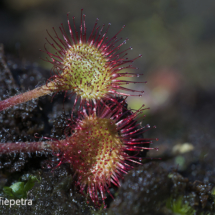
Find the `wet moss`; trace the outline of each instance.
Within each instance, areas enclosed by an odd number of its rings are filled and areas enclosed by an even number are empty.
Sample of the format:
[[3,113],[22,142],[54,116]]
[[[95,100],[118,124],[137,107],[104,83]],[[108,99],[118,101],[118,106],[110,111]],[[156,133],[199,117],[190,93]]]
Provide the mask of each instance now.
[[200,213],[213,213],[214,209],[214,199],[211,193],[212,186],[198,181],[192,182],[182,176],[176,172],[170,172],[166,170],[158,163],[150,162],[133,170],[127,175],[126,175],[115,199],[108,210],[108,215],[120,215],[124,214],[128,215],[133,214],[138,215],[142,214],[146,215],[157,214],[175,214],[175,203],[178,202],[177,206],[177,210],[182,212],[189,211]]
[[173,184],[170,178],[168,178],[168,172],[166,171],[156,163],[148,163],[136,169],[131,171],[125,178],[123,183],[119,190],[116,198],[112,204],[111,203],[110,209],[108,213],[109,215],[116,214],[116,215],[121,214],[133,214],[137,215],[142,214],[160,214],[161,209],[165,203],[165,199],[171,194],[171,188]]

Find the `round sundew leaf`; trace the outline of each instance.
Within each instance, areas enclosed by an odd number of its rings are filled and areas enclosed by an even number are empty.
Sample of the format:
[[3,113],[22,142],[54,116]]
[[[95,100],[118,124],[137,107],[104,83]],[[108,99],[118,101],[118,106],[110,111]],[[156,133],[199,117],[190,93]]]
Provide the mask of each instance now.
[[68,18],[68,26],[70,35],[68,36],[63,26],[59,27],[63,37],[59,36],[54,29],[55,35],[48,34],[51,39],[46,39],[49,45],[54,49],[55,53],[50,52],[45,48],[44,52],[48,54],[49,58],[46,58],[45,61],[50,62],[53,66],[52,70],[53,75],[47,82],[48,89],[54,92],[63,91],[71,91],[71,95],[76,94],[76,98],[82,100],[81,105],[86,101],[94,100],[93,101],[110,98],[114,95],[134,96],[133,93],[139,92],[142,94],[137,96],[142,96],[143,91],[127,88],[127,85],[131,83],[146,83],[142,81],[138,82],[131,80],[124,80],[121,78],[131,78],[140,76],[140,74],[127,72],[127,69],[138,69],[132,65],[133,61],[142,56],[140,55],[134,59],[127,59],[127,51],[132,49],[131,47],[122,51],[120,50],[122,45],[126,44],[127,39],[122,42],[117,36],[125,26],[122,27],[112,38],[108,38],[107,35],[110,24],[104,33],[104,27],[97,27],[97,20],[89,36],[87,38],[87,34],[85,20],[85,15],[81,15],[82,19],[80,27],[80,32],[78,32],[75,24],[75,20],[73,17],[74,27],[73,31]]

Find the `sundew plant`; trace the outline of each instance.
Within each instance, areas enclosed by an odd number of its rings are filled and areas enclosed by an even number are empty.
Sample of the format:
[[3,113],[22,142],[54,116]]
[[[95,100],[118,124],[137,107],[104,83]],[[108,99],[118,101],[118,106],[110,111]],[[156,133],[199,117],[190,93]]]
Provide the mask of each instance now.
[[52,34],[47,30],[48,36],[43,51],[47,56],[44,60],[52,64],[51,77],[47,80],[45,85],[36,88],[30,91],[16,95],[7,99],[0,101],[0,111],[4,111],[14,106],[45,95],[49,95],[53,96],[60,91],[65,92],[65,96],[74,96],[74,103],[71,109],[71,116],[68,120],[67,128],[65,131],[65,138],[59,140],[47,137],[45,141],[31,142],[2,143],[0,147],[0,152],[5,154],[21,152],[28,152],[43,151],[49,148],[54,156],[58,157],[59,162],[55,167],[59,166],[64,163],[69,163],[76,176],[76,185],[81,193],[89,198],[97,206],[104,204],[108,193],[111,197],[110,189],[111,185],[120,186],[120,179],[131,169],[137,165],[141,164],[142,157],[141,153],[146,152],[150,149],[149,145],[153,139],[144,138],[143,134],[150,128],[147,126],[142,126],[141,122],[143,119],[144,104],[139,110],[130,110],[127,106],[126,100],[128,96],[142,96],[143,91],[139,91],[129,88],[129,83],[146,83],[133,81],[132,77],[138,77],[142,74],[137,74],[133,65],[133,61],[142,56],[140,55],[133,59],[127,59],[127,51],[133,48],[121,49],[128,39],[122,41],[122,38],[118,38],[125,25],[111,38],[108,37],[108,32],[111,24],[98,26],[98,18],[91,32],[88,36],[85,17],[81,9],[81,23],[78,29],[75,23],[75,17],[72,18],[72,25],[69,16],[67,17],[68,25],[68,32],[62,24],[59,28],[60,32],[58,34],[54,28]]

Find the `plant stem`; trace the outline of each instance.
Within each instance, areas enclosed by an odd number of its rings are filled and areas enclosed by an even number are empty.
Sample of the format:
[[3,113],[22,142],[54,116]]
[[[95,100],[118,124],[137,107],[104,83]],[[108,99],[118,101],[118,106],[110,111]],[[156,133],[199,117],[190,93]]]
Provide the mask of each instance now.
[[7,143],[0,143],[0,154],[7,154],[14,153],[27,152],[46,151],[44,150],[52,149],[53,142],[49,141],[50,142],[41,141],[43,142],[25,142]]
[[60,150],[64,150],[65,141],[67,141],[64,139],[62,140],[47,141],[33,142],[22,142],[4,143],[0,143],[0,154],[21,153],[20,152],[28,153],[26,152],[43,152],[47,150],[51,150],[53,152],[57,152]]
[[19,94],[9,98],[2,101],[0,101],[0,111],[2,111],[9,108],[19,104],[24,103],[33,99],[40,98],[38,97],[44,96],[48,94],[53,93],[53,89],[50,89],[55,85],[53,84],[55,83],[51,82],[46,85],[44,85],[40,87],[34,89],[30,91],[28,91],[24,93]]

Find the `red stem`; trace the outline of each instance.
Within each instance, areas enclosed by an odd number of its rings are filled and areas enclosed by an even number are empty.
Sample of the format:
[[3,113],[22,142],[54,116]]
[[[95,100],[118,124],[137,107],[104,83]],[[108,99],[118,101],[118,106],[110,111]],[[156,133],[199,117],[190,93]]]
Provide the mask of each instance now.
[[42,141],[44,142],[25,142],[7,143],[0,143],[0,154],[8,154],[12,153],[29,152],[44,151],[50,149],[52,149],[53,142],[46,142]]
[[[53,92],[53,90],[50,90],[49,86],[44,85],[44,86],[36,88],[30,91],[28,91],[24,93],[11,97],[2,101],[0,101],[0,111],[2,111],[9,108],[19,104],[24,103],[30,100],[35,99],[42,96],[49,94]],[[51,83],[48,84],[51,85]]]

